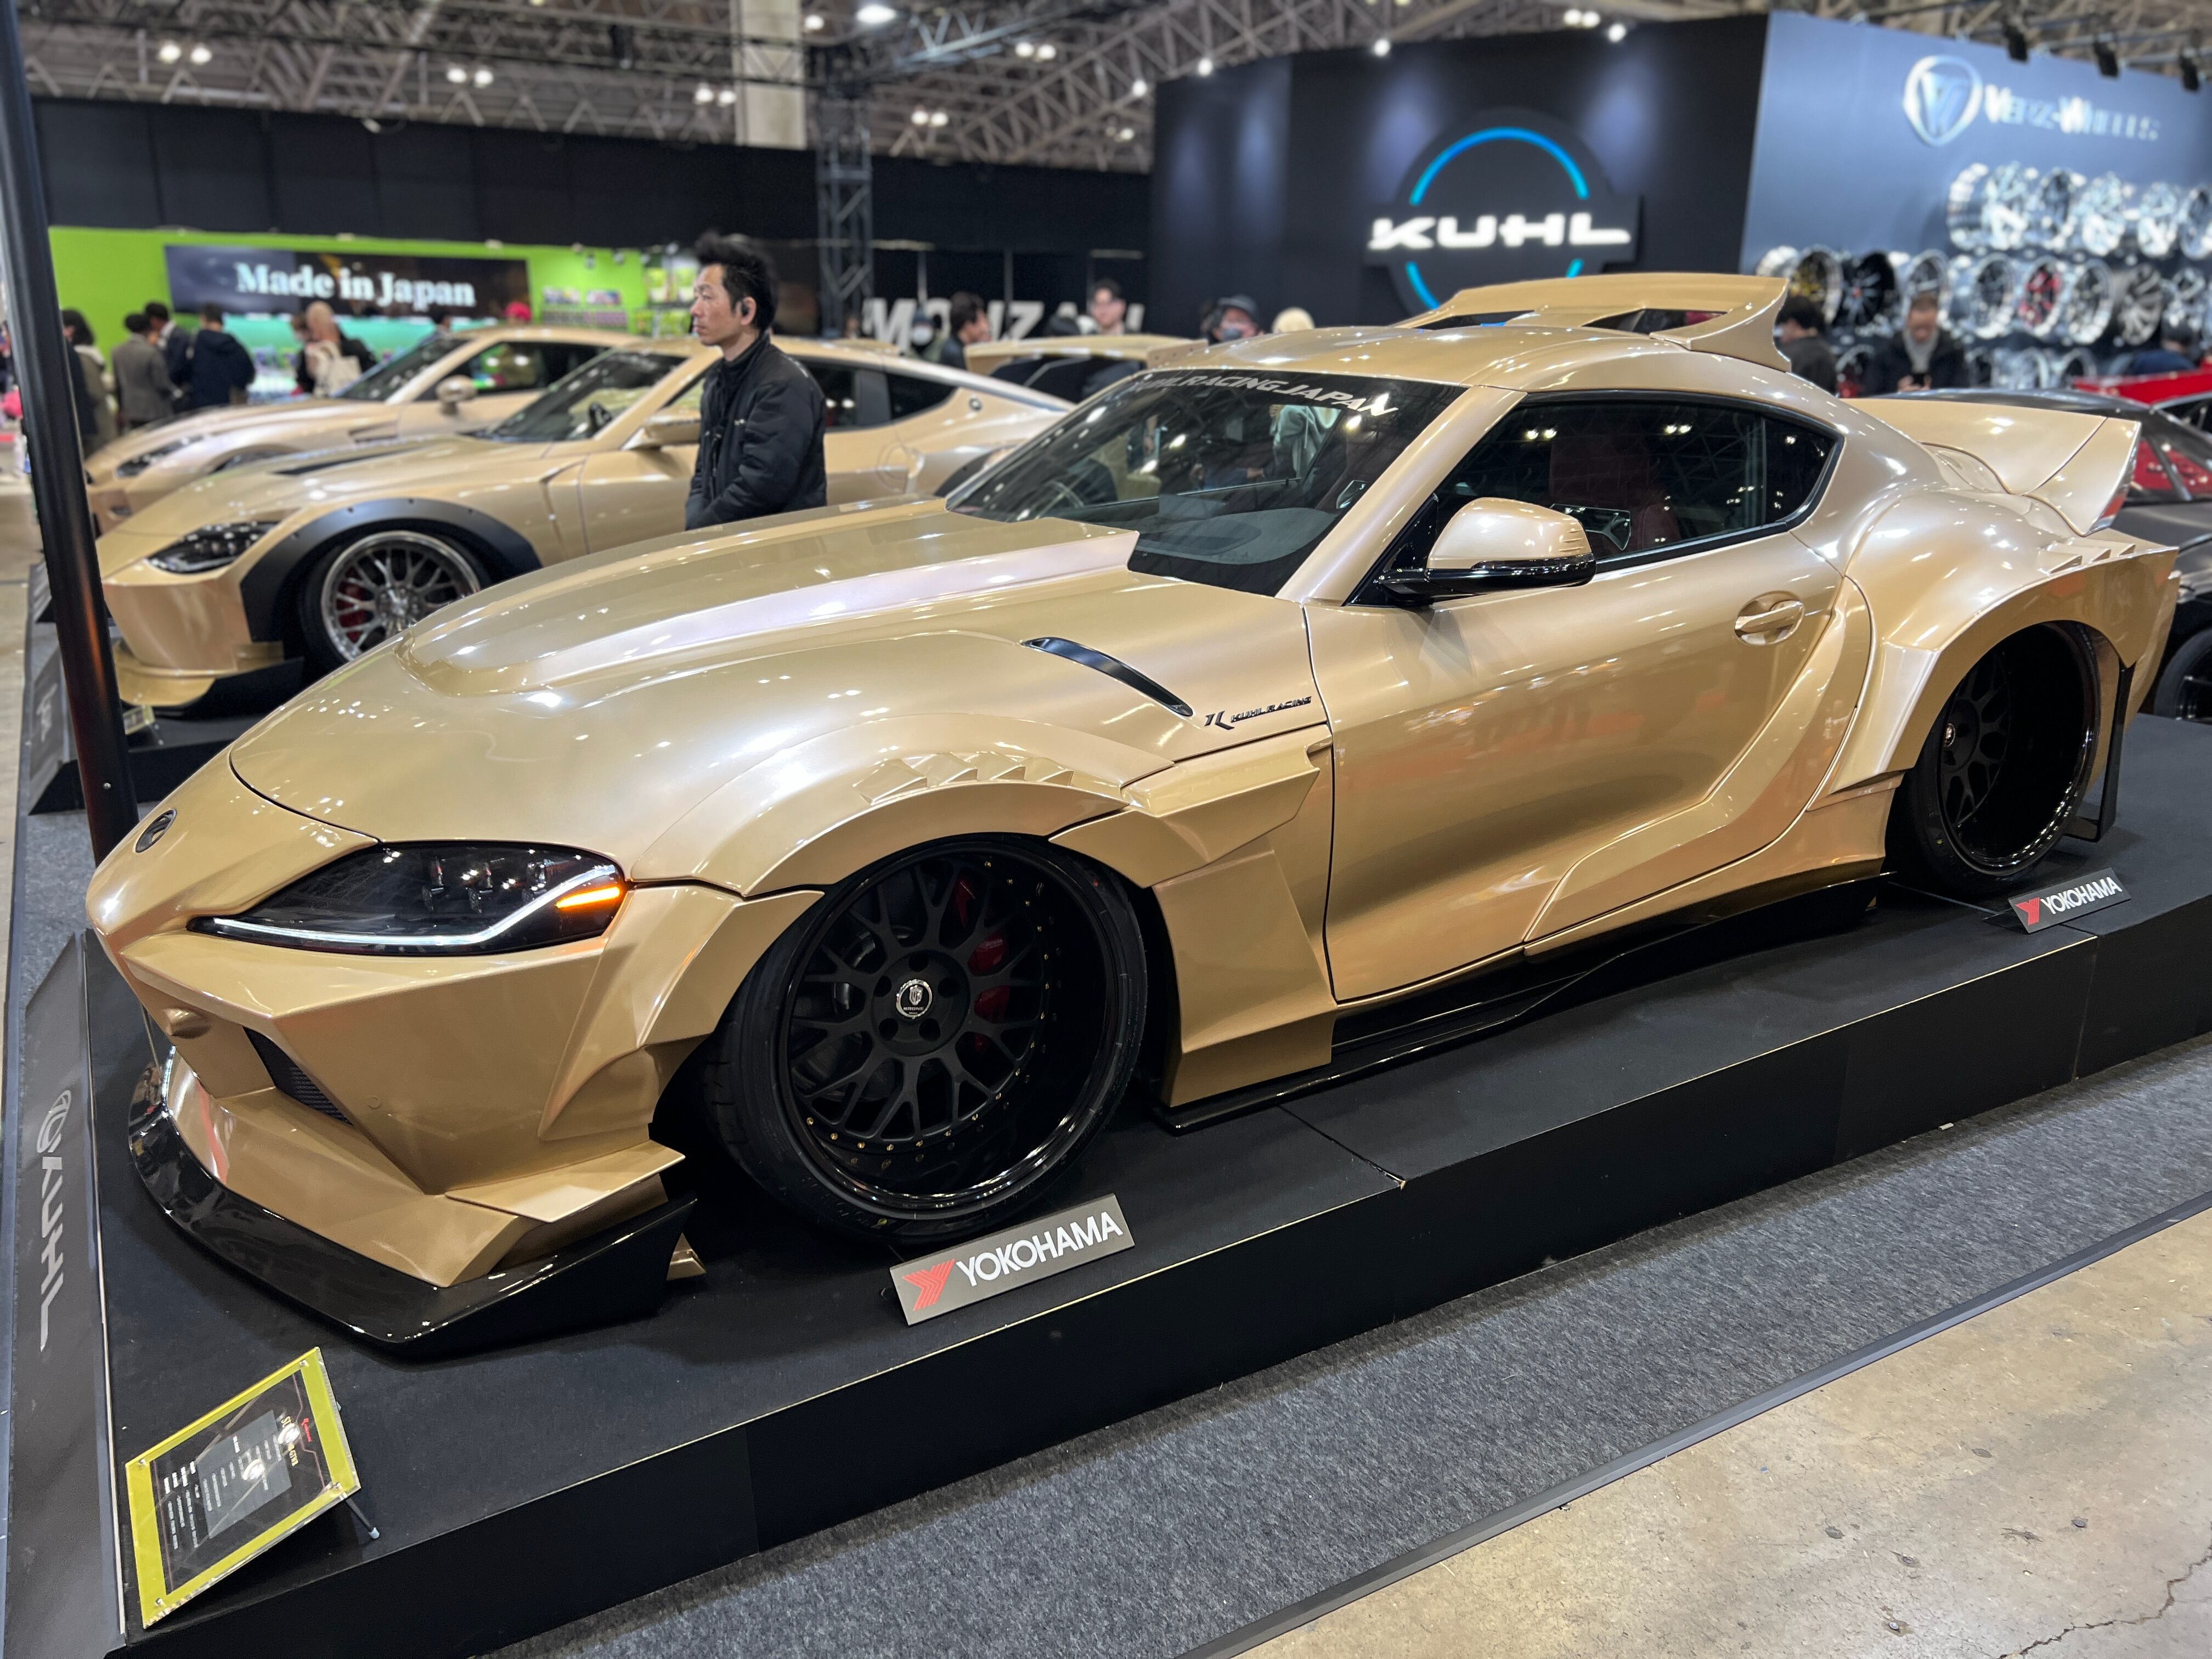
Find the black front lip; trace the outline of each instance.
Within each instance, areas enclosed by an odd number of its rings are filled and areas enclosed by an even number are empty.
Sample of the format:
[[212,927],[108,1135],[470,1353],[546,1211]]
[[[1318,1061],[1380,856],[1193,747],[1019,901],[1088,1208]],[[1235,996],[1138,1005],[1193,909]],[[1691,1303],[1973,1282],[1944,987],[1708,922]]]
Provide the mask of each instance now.
[[199,1164],[162,1103],[159,1068],[149,1066],[134,1093],[128,1139],[132,1162],[149,1193],[171,1221],[210,1254],[283,1297],[378,1348],[411,1358],[435,1358],[650,1314],[664,1298],[671,1255],[696,1200],[686,1198],[661,1205],[539,1261],[447,1287],[435,1287],[342,1247],[223,1187]]

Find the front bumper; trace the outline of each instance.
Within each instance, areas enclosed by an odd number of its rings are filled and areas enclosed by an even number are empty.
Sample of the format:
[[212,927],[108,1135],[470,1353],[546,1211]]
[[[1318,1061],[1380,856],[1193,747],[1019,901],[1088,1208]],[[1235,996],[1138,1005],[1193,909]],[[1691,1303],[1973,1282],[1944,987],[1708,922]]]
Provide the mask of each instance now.
[[664,1203],[538,1260],[451,1287],[435,1287],[341,1247],[223,1187],[194,1156],[167,1101],[160,1068],[149,1066],[133,1097],[128,1144],[139,1178],[170,1220],[208,1251],[289,1299],[379,1347],[411,1358],[430,1358],[649,1314],[661,1301],[692,1199]]

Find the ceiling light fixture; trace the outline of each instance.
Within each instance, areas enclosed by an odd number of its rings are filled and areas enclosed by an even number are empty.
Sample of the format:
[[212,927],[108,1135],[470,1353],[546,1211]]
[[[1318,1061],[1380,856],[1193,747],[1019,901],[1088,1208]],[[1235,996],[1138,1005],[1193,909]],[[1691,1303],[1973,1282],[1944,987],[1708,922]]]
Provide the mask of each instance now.
[[1388,37],[1379,37],[1372,43],[1370,50],[1375,57],[1386,58],[1391,52],[1391,42]]
[[1622,21],[1615,21],[1606,29],[1606,37],[1609,42],[1618,45],[1626,39],[1629,32],[1628,26]]
[[459,64],[450,65],[446,71],[446,78],[449,83],[464,86],[468,81],[468,70]]
[[949,115],[947,112],[940,110],[930,112],[929,124],[933,128],[942,128],[949,124]]
[[488,67],[480,66],[475,70],[471,77],[475,86],[480,88],[490,87],[495,77],[493,70]]
[[183,56],[183,49],[179,44],[173,40],[163,41],[157,50],[156,55],[159,60],[165,64],[174,64]]
[[2109,40],[2099,40],[2094,44],[2093,52],[2099,74],[2107,78],[2118,78],[2120,72],[2120,65],[2114,46]]
[[733,106],[738,100],[738,94],[734,88],[723,88],[717,92],[716,100],[718,105],[723,106]]
[[700,105],[706,105],[713,102],[715,96],[714,89],[708,84],[701,83],[695,91],[695,102]]
[[1057,55],[1057,46],[1048,42],[1037,44],[1036,56],[1040,62],[1054,60]]
[[861,26],[870,27],[880,27],[896,21],[898,15],[895,8],[878,0],[868,0],[854,12],[854,21]]
[[918,106],[912,111],[910,118],[913,124],[917,126],[927,125],[929,119],[929,112],[924,108]]
[[1210,57],[1200,57],[1195,66],[1195,73],[1201,77],[1211,76],[1214,70],[1214,64]]
[[2185,91],[2194,94],[2199,91],[2202,84],[2199,65],[2193,57],[2185,52],[2179,55],[2177,61],[2180,83]]
[[1021,40],[1016,44],[1014,50],[1017,56],[1025,59],[1032,58],[1035,54],[1036,49],[1035,44],[1027,40]]
[[195,65],[204,66],[211,61],[213,55],[211,49],[204,43],[193,45],[188,54],[189,61]]
[[1123,126],[1117,131],[1116,137],[1119,141],[1125,143],[1131,142],[1135,137],[1134,128],[1128,126]]
[[807,32],[819,32],[825,27],[825,20],[823,15],[817,13],[808,13],[804,16],[803,27]]
[[2031,52],[2029,40],[2021,24],[2015,21],[2007,21],[2002,27],[2002,37],[2008,58],[2013,62],[2024,64],[2029,61]]
[[1136,99],[1143,99],[1150,90],[1148,82],[1140,76],[1132,82],[1129,90],[1130,97]]

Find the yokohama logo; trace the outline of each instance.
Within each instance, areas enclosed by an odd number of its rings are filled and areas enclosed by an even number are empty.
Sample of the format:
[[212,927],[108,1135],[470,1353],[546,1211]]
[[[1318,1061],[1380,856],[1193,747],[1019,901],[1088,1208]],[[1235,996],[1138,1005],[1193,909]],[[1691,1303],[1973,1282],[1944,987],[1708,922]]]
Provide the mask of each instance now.
[[906,1265],[892,1270],[893,1282],[909,1323],[988,1297],[1018,1285],[1051,1276],[1084,1261],[1129,1249],[1132,1242],[1117,1200],[1111,1197],[975,1242],[957,1254],[923,1265]]
[[2026,931],[2033,932],[2056,924],[2071,915],[2085,914],[2126,901],[2127,894],[2112,871],[2095,872],[2065,887],[2010,899],[2009,905]]

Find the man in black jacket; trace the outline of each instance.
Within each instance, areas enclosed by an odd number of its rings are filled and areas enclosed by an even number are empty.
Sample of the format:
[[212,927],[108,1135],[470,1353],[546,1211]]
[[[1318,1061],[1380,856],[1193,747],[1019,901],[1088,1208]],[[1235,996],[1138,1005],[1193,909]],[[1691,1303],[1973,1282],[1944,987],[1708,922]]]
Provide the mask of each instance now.
[[1777,343],[1793,374],[1833,394],[1838,390],[1838,362],[1825,337],[1825,323],[1819,307],[1806,295],[1793,294],[1784,299],[1778,313]]
[[1892,392],[1964,387],[1969,384],[1970,375],[1963,348],[1941,328],[1941,307],[1936,294],[1923,290],[1911,295],[1904,326],[1875,350],[1862,395],[1885,395]]
[[701,268],[691,312],[695,336],[723,354],[706,374],[695,474],[686,505],[686,528],[696,529],[827,504],[823,395],[812,378],[769,339],[776,307],[776,279],[765,257],[738,239],[709,234],[697,246]]

